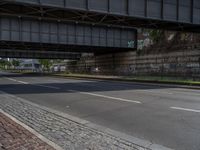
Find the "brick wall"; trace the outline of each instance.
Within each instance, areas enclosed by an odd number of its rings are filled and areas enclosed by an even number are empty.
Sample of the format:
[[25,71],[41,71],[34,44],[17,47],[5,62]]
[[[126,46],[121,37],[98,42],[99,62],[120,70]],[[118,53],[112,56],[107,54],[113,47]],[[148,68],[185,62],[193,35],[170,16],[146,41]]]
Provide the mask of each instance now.
[[193,76],[200,75],[200,51],[199,49],[195,49],[187,48],[187,49],[180,51],[173,52],[162,54],[140,54],[140,55],[135,52],[129,52],[121,53],[109,54],[98,56],[91,56],[87,57],[87,56],[83,57],[78,63],[78,69],[76,69],[80,72],[90,72],[94,70],[94,68],[98,67],[100,71],[99,73],[102,74],[107,74],[130,75],[138,75],[142,74],[147,75],[160,75],[183,76]]

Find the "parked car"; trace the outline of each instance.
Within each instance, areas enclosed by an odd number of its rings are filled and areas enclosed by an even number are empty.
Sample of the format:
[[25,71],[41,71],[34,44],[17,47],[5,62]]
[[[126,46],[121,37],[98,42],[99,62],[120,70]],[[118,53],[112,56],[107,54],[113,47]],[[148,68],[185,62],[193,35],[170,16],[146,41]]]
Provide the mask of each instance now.
[[51,67],[51,71],[54,72],[65,72],[66,70],[66,66],[63,64],[55,64]]

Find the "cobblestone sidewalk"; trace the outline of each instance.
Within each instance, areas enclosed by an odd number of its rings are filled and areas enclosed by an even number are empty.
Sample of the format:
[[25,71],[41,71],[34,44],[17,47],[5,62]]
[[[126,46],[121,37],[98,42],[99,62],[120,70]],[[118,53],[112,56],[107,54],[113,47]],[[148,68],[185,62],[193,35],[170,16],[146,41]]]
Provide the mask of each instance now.
[[0,150],[31,150],[35,149],[40,150],[54,150],[54,149],[42,141],[37,137],[9,118],[0,112]]
[[88,127],[82,124],[75,122],[64,117],[48,111],[41,108],[36,106],[38,105],[33,105],[10,95],[4,93],[0,93],[0,109],[11,115],[17,119],[33,129],[51,141],[52,141],[64,149],[69,150],[148,150],[134,144],[129,141],[114,136]]

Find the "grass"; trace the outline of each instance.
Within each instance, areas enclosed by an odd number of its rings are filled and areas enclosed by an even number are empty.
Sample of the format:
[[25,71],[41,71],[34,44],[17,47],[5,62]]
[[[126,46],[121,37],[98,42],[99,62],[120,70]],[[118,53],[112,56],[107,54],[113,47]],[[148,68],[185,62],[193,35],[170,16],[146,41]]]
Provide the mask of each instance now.
[[59,74],[54,74],[58,76],[70,77],[87,78],[100,79],[98,78],[103,79],[119,80],[126,81],[146,82],[157,83],[175,84],[190,85],[196,85],[200,86],[200,81],[195,81],[192,79],[186,79],[179,77],[171,77],[163,76],[165,77],[157,76],[108,76],[98,75],[82,74],[63,73]]
[[200,85],[200,81],[195,81],[192,79],[186,79],[179,77],[168,77],[152,76],[134,76],[130,77],[124,77],[125,79],[130,80],[146,81],[153,82],[169,83],[170,84],[180,84],[195,85]]
[[[96,75],[88,74],[70,73],[55,73],[57,74],[52,74],[56,76],[67,77],[84,78],[94,79],[98,79],[113,80],[123,81],[138,82],[142,82],[157,83],[174,84],[189,85],[200,86],[200,79],[199,81],[195,81],[192,79],[186,79],[182,77],[178,77],[158,76],[116,76]],[[14,70],[11,72],[22,73],[29,74],[32,72],[28,71],[23,71],[19,72],[19,71]],[[51,73],[47,75],[52,75]]]

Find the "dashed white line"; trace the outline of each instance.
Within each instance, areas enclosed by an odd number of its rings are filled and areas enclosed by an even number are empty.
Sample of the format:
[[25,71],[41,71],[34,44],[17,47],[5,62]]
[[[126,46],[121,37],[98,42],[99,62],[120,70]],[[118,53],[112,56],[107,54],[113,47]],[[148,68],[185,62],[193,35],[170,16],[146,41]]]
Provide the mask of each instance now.
[[114,97],[104,95],[92,93],[87,92],[83,92],[74,90],[69,90],[67,91],[73,92],[77,92],[85,95],[89,95],[99,97],[110,99],[121,101],[133,103],[141,104],[141,102],[139,101],[137,101],[126,99]]
[[12,81],[24,84],[28,84],[30,83],[18,80],[11,78],[5,78],[7,79],[11,81]]
[[53,89],[57,89],[57,90],[61,88],[57,87],[51,86],[40,85],[36,85],[32,84],[35,86],[43,87]]
[[[38,85],[32,84],[30,85],[36,86],[48,88],[53,89],[58,89],[56,90],[60,89],[60,88],[52,86]],[[30,84],[30,83],[18,80],[11,78],[6,78],[6,79],[16,82],[24,84]]]
[[11,81],[15,81],[16,83],[16,80],[11,78],[5,78]]
[[16,81],[23,84],[30,84],[28,82],[20,81]]
[[196,90],[187,89],[187,90],[175,88],[176,89],[169,89],[174,91],[172,92],[175,92],[179,94],[189,95],[196,96],[200,96],[200,94],[196,92],[199,92],[199,90],[194,91]]
[[145,90],[136,90],[138,93],[138,91],[141,92],[146,92],[156,94],[161,94],[159,93],[172,95],[175,93],[169,92],[159,91]]
[[175,107],[169,107],[172,109],[186,111],[193,112],[200,113],[200,110],[192,109],[187,108]]

